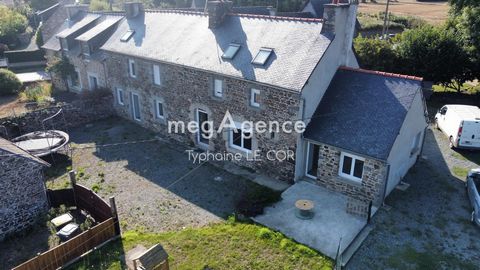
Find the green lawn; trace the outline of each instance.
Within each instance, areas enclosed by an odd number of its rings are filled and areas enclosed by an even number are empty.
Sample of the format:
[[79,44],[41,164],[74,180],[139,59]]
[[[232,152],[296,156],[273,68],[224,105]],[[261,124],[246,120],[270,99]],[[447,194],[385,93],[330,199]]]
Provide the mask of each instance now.
[[234,222],[230,220],[224,223],[196,229],[186,229],[178,232],[160,233],[146,233],[131,231],[124,233],[121,240],[115,241],[94,252],[67,269],[120,269],[124,267],[120,257],[127,251],[140,244],[148,248],[157,243],[161,243],[169,254],[170,265],[171,269],[203,269],[207,266],[211,269],[312,269],[332,269],[332,261],[323,255],[303,245],[298,244],[279,233],[257,225]]
[[[464,93],[473,94],[480,92],[480,84],[468,83],[464,83],[461,91]],[[433,87],[432,87],[434,92],[457,92],[457,90],[449,87],[446,87],[442,85],[433,85]]]

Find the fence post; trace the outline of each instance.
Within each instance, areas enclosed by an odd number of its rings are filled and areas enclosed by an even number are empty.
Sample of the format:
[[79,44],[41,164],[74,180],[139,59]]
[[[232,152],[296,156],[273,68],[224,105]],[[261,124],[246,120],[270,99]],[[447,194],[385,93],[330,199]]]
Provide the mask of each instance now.
[[116,235],[120,235],[121,234],[119,221],[118,214],[116,206],[115,197],[113,196],[112,195],[109,199],[111,211],[112,215],[114,219],[115,231]]
[[76,172],[73,170],[72,169],[69,173],[69,175],[73,192],[74,202],[76,207],[78,208],[77,200],[76,195],[76,191],[75,193],[76,187]]

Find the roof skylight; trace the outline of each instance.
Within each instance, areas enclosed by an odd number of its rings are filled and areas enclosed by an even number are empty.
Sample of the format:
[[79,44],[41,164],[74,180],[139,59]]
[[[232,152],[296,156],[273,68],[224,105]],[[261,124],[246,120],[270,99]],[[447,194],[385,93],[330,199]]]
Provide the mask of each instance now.
[[264,66],[273,51],[273,49],[269,48],[260,48],[260,50],[252,61],[253,64],[260,65]]
[[227,59],[232,59],[234,58],[236,54],[239,50],[241,46],[240,44],[231,43],[227,49],[222,56],[222,58]]
[[129,30],[121,37],[120,41],[122,42],[126,42],[132,37],[135,32],[134,30]]

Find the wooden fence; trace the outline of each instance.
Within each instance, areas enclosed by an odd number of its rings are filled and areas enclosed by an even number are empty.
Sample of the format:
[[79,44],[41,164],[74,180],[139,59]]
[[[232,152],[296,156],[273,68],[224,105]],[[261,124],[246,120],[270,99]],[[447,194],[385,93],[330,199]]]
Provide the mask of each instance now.
[[72,170],[70,177],[72,184],[72,188],[56,190],[47,190],[47,196],[51,207],[59,207],[60,205],[73,206],[86,211],[93,217],[98,224],[67,241],[17,266],[12,270],[50,270],[57,269],[78,258],[83,254],[100,245],[108,240],[120,235],[120,227],[114,197],[110,197],[110,202],[108,203],[91,190],[75,182],[75,174]]
[[88,230],[50,250],[46,251],[14,268],[12,270],[53,270],[59,268],[97,246],[114,237],[117,235],[115,227],[116,222],[114,218],[110,218],[100,223]]

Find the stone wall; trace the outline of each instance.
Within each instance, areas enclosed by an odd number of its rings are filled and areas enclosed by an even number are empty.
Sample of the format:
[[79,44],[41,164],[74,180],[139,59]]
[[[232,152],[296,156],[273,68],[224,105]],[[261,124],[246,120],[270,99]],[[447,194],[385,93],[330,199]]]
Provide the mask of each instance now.
[[112,105],[113,96],[109,95],[101,97],[95,98],[95,96],[89,97],[85,97],[75,100],[70,103],[63,103],[49,108],[34,110],[18,116],[0,119],[0,122],[7,121],[11,121],[19,126],[21,133],[26,133],[34,131],[43,130],[42,123],[43,120],[53,115],[61,109],[62,109],[62,113],[51,121],[47,121],[45,125],[47,129],[57,129],[66,131],[70,128],[86,124],[87,123],[116,115]]
[[320,185],[334,191],[340,192],[355,199],[368,203],[372,201],[374,205],[379,205],[383,198],[384,187],[387,174],[387,165],[383,162],[365,157],[363,175],[361,183],[357,183],[339,176],[339,168],[341,152],[341,149],[323,144],[320,144],[319,166],[318,169],[316,182]]
[[19,156],[11,155],[10,153],[0,149],[0,240],[13,233],[22,231],[35,222],[40,214],[44,213],[47,209],[48,204],[44,186],[44,181],[43,166],[35,162]]
[[[292,121],[298,119],[300,99],[300,93],[288,91],[232,78],[214,75],[206,72],[179,66],[154,63],[160,65],[162,86],[153,85],[153,66],[154,62],[141,59],[135,59],[137,78],[131,78],[128,74],[128,58],[124,56],[115,54],[108,54],[106,66],[110,85],[117,99],[115,88],[120,88],[124,91],[123,95],[124,105],[119,105],[117,101],[115,107],[119,115],[128,119],[133,119],[130,103],[131,92],[139,94],[141,106],[141,121],[137,123],[162,135],[180,141],[193,147],[197,145],[195,135],[187,132],[183,134],[168,134],[167,121],[194,121],[196,109],[201,109],[207,112],[216,129],[221,122],[227,110],[231,113],[235,121],[267,121],[275,120],[281,123],[288,120]],[[253,145],[253,150],[259,150],[259,161],[248,161],[244,159],[236,164],[248,167],[271,177],[287,181],[293,181],[295,161],[271,161],[267,159],[266,155],[269,150],[291,150],[295,153],[297,133],[279,133],[273,135],[269,133],[254,134]],[[228,145],[228,132],[222,134],[214,134],[206,150],[216,153],[233,152],[239,152]],[[224,80],[224,93],[222,98],[213,97],[213,78],[219,78]],[[249,105],[251,87],[260,90],[260,108],[255,108]],[[155,115],[154,99],[163,100],[165,119],[158,119]]]

